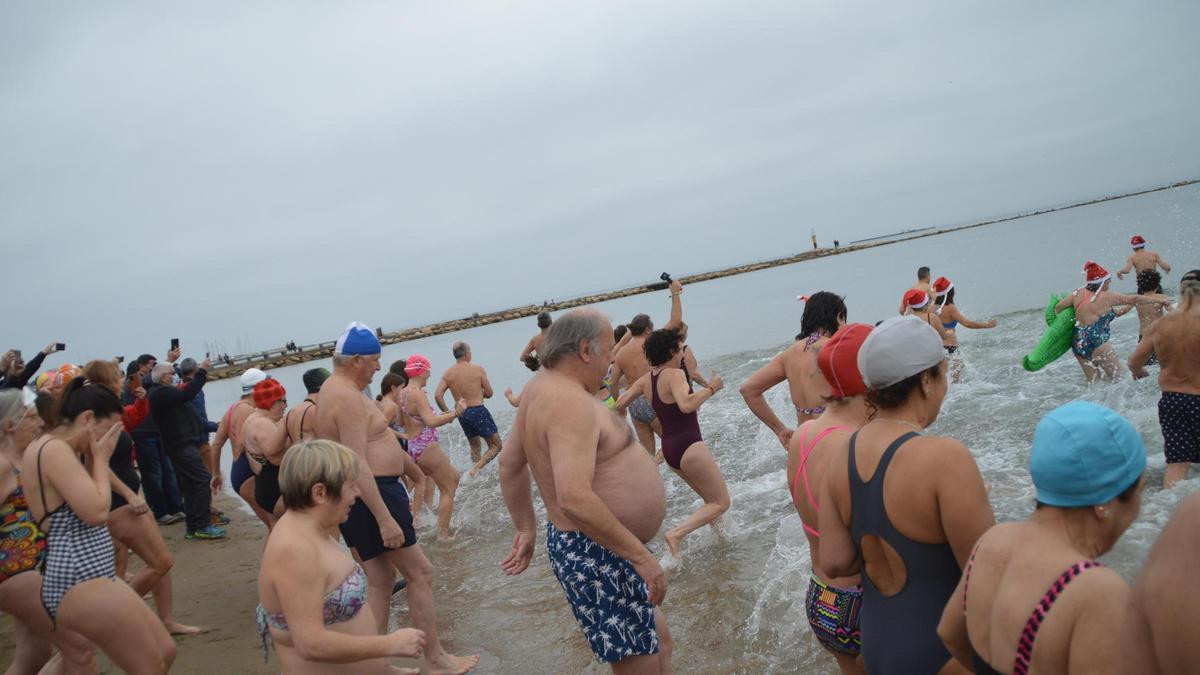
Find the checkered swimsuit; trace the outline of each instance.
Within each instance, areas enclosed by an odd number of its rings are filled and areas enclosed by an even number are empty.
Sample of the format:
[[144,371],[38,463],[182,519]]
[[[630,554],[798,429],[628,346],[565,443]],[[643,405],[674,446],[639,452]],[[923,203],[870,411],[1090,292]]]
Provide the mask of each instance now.
[[110,534],[104,525],[95,526],[84,523],[65,502],[52,512],[48,512],[41,466],[42,444],[38,451],[37,471],[44,515],[38,526],[46,533],[47,549],[41,572],[43,576],[41,596],[42,602],[48,614],[55,623],[58,609],[64,597],[75,585],[97,578],[115,578],[115,565],[114,550]]

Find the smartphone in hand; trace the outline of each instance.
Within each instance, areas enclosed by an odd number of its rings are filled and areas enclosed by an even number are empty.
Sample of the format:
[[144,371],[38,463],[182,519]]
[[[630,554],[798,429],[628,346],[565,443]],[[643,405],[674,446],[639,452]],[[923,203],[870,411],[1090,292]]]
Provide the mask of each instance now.
[[180,344],[179,338],[172,338],[170,344],[170,349],[173,351],[178,349]]
[[66,347],[66,343],[56,343],[56,351],[65,351]]

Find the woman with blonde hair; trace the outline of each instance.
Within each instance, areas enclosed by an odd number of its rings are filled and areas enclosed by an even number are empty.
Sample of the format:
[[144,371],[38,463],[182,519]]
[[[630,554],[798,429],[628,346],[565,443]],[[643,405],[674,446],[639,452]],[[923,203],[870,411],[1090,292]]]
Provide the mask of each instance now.
[[360,472],[356,455],[348,448],[330,440],[311,440],[294,445],[286,452],[280,470],[280,488],[286,511],[273,528],[262,556],[258,586],[260,603],[257,609],[257,622],[265,653],[273,642],[284,673],[392,673],[387,657],[419,657],[424,647],[424,632],[413,629],[401,629],[379,636],[372,613],[363,611],[367,602],[367,579],[363,570],[329,533],[345,520],[353,503],[360,493],[354,481]]

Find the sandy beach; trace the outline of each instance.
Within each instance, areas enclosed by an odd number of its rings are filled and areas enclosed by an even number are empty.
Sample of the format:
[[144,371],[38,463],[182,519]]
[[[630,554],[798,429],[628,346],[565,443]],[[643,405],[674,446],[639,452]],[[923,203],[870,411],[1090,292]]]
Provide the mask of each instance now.
[[[185,674],[216,673],[262,674],[279,672],[277,659],[264,664],[262,647],[255,630],[254,611],[257,604],[256,582],[260,555],[265,541],[266,530],[257,519],[241,510],[241,502],[227,493],[214,498],[214,506],[230,514],[229,536],[225,540],[212,542],[186,541],[183,523],[159,528],[176,559],[172,572],[175,594],[175,614],[181,622],[208,628],[205,634],[177,638],[177,657],[171,672]],[[0,665],[10,663],[14,649],[12,619],[7,615],[0,615]],[[98,658],[101,673],[120,673],[101,653]],[[130,570],[138,569],[140,561],[135,557],[131,557]]]

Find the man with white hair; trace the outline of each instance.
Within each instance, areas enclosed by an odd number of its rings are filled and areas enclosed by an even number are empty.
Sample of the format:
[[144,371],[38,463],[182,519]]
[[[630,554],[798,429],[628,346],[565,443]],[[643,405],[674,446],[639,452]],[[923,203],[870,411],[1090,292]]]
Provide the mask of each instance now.
[[430,673],[464,673],[478,665],[478,656],[459,657],[445,651],[439,639],[432,585],[432,566],[417,542],[408,494],[399,477],[405,472],[405,453],[376,403],[362,393],[380,367],[381,345],[374,332],[362,323],[351,323],[335,343],[332,373],[320,388],[320,405],[316,407],[315,430],[318,438],[336,441],[352,449],[358,457],[360,471],[356,484],[360,491],[340,529],[343,538],[361,561],[368,580],[368,606],[375,618],[377,634],[386,633],[396,572],[400,572],[408,582],[407,591],[412,624],[426,635],[425,655]]
[[[482,366],[472,363],[471,345],[460,341],[454,343],[451,350],[456,362],[443,375],[435,391],[434,400],[441,412],[448,412],[444,399],[445,392],[448,388],[455,400],[464,400],[467,407],[458,420],[468,441],[473,466],[468,475],[474,476],[500,452],[501,442],[497,427],[490,413],[484,404],[484,400],[493,397],[493,390],[485,370]],[[488,445],[488,452],[481,456],[483,441]]]
[[173,387],[175,369],[172,363],[157,363],[151,371],[152,386],[147,393],[151,415],[162,439],[163,448],[173,464],[183,500],[187,527],[186,539],[222,539],[226,532],[212,524],[211,497],[210,487],[212,478],[199,449],[207,440],[207,432],[192,402],[204,386],[210,363],[207,359],[198,367],[191,381],[183,388]]

